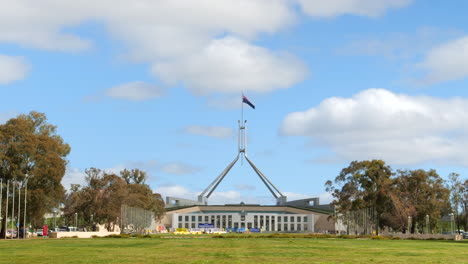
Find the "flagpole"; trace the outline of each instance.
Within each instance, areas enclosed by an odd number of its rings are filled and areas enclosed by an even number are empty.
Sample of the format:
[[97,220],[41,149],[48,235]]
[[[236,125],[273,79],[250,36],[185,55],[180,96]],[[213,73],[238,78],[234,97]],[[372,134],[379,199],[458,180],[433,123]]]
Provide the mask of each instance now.
[[[243,101],[244,93],[243,95],[243,91],[242,89],[242,93],[241,108],[241,123],[240,121],[241,128],[244,124],[243,109],[244,102]],[[244,137],[243,133],[241,136],[242,130],[243,129],[239,129],[239,137],[241,137],[242,135],[241,142],[243,139],[243,135]],[[241,156],[241,167],[243,164],[243,156]],[[244,148],[243,143],[241,143],[242,148]]]

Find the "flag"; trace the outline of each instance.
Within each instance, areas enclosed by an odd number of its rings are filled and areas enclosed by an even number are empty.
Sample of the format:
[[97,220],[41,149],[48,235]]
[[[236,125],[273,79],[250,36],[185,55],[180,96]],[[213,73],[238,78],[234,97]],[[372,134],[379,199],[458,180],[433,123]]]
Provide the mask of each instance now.
[[250,102],[246,96],[242,95],[242,99],[243,103],[245,103],[252,107],[254,110],[255,108],[255,106]]

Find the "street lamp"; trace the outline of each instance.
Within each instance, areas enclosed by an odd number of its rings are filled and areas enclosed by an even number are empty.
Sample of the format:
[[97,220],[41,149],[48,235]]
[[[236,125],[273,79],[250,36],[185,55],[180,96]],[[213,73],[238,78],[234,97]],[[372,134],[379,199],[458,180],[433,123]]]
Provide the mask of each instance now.
[[75,213],[75,226],[77,229],[77,219],[78,213]]
[[451,230],[451,234],[455,233],[454,232],[453,226],[454,218],[454,214],[452,213],[450,213],[450,220]]
[[54,217],[54,228],[58,227],[56,225],[56,218],[57,208],[55,208],[53,209]]
[[408,216],[408,225],[407,230],[408,228],[408,234],[410,234],[411,233],[410,229],[411,231],[411,216]]
[[426,215],[426,233],[429,234],[430,230],[430,219],[429,215]]

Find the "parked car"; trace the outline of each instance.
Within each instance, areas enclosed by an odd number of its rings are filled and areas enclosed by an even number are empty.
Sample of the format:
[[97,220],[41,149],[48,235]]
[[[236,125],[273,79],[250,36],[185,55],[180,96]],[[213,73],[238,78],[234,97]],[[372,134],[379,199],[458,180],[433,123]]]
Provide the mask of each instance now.
[[17,231],[15,230],[7,230],[6,234],[6,238],[16,238],[17,236]]
[[463,238],[466,239],[468,239],[468,232],[464,232],[463,234]]
[[36,235],[39,236],[43,236],[43,229],[37,229],[36,231]]

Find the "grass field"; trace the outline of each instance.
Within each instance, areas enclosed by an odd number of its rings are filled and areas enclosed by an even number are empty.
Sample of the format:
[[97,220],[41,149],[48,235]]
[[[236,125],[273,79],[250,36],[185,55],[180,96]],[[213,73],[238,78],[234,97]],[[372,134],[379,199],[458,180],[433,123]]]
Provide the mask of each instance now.
[[284,263],[456,263],[468,263],[468,242],[440,241],[394,240],[348,239],[275,238],[213,238],[205,236],[193,236],[195,237],[131,238],[57,239],[0,240],[0,263],[149,263]]

